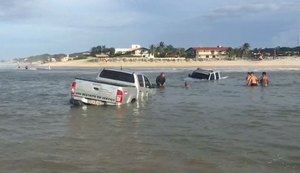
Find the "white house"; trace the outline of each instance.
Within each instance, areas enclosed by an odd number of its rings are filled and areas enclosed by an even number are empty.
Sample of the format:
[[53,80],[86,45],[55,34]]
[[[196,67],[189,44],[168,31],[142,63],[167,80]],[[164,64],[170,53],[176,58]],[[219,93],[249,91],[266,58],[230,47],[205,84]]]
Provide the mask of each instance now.
[[141,48],[141,46],[137,44],[133,44],[132,46],[131,44],[131,48],[115,48],[115,54],[124,54],[128,52],[130,52],[136,49]]
[[227,47],[223,47],[220,46],[216,47],[192,47],[186,50],[187,54],[188,54],[188,58],[197,58],[206,59],[219,58],[223,58],[225,56],[228,49]]

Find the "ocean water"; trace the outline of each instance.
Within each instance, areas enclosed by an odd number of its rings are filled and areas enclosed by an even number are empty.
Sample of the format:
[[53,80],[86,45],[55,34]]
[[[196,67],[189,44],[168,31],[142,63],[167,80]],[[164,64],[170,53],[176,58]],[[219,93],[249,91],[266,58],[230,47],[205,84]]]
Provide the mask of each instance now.
[[[269,71],[271,82],[270,87],[248,87],[244,85],[245,71],[231,71],[227,69],[222,74],[229,77],[223,80],[195,82],[190,84],[190,88],[184,88],[184,79],[191,70],[185,69],[141,70],[146,72],[152,82],[161,71],[166,71],[167,85],[166,89],[156,89],[153,94],[141,99],[139,102],[118,107],[112,106],[93,106],[73,107],[69,104],[70,90],[70,84],[76,76],[91,78],[96,76],[97,70],[71,70],[31,71],[1,68],[0,76],[0,172],[11,173],[49,173],[57,172],[62,173],[99,173],[103,172],[118,173],[163,172],[161,173],[175,172],[242,173],[296,173],[300,172],[300,86],[300,71],[282,71],[277,70]],[[260,74],[261,70],[256,70],[256,75]]]

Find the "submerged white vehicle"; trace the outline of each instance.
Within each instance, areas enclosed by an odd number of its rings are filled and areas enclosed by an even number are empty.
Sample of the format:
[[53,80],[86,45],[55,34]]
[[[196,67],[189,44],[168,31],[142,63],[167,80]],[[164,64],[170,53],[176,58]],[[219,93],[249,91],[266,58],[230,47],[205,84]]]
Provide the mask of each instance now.
[[225,79],[229,77],[227,76],[223,77],[222,75],[221,77],[220,71],[206,70],[202,69],[198,69],[192,72],[194,73],[190,74],[189,74],[187,79],[200,80],[214,80]]
[[75,78],[75,80],[72,84],[71,95],[70,103],[76,105],[81,105],[85,104],[92,105],[120,105],[129,103],[137,101],[152,90],[153,86],[145,75],[131,71],[120,70],[112,69],[102,69],[98,74],[96,78],[92,80],[88,79],[79,78]]

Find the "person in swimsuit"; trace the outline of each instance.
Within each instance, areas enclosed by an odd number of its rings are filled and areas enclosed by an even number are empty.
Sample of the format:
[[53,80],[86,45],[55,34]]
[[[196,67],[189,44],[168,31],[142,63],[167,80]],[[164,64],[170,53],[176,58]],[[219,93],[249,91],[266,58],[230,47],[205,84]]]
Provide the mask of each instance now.
[[259,79],[260,84],[263,86],[268,86],[270,82],[270,81],[269,77],[268,77],[266,72],[262,72],[262,75]]
[[249,86],[258,86],[258,79],[254,74],[252,71],[250,74],[250,78],[249,76],[247,84]]

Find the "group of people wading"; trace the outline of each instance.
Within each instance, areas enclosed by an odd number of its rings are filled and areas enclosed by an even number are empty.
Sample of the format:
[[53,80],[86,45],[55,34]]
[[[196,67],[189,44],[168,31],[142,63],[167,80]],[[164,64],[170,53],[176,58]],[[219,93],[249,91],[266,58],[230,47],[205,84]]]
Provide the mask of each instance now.
[[270,80],[266,72],[262,72],[262,76],[259,78],[256,77],[253,72],[248,72],[247,74],[246,81],[248,86],[259,86],[257,85],[261,84],[261,86],[268,86],[270,82]]

